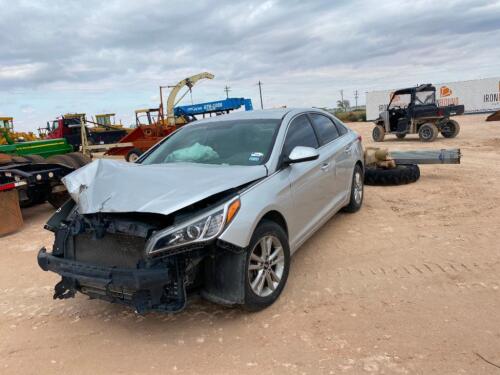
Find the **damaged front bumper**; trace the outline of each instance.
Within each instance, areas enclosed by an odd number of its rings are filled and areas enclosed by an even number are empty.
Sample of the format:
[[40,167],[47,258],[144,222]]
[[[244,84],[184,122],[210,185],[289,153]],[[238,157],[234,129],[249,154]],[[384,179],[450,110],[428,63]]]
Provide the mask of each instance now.
[[64,299],[73,297],[77,291],[85,294],[92,298],[102,299],[107,301],[131,306],[139,313],[144,313],[153,310],[165,312],[176,312],[182,310],[186,303],[186,293],[182,274],[174,262],[169,264],[161,262],[150,268],[138,268],[134,269],[98,266],[59,257],[48,253],[43,247],[39,252],[37,258],[39,266],[45,271],[52,271],[62,276],[62,280],[56,285],[54,298]]

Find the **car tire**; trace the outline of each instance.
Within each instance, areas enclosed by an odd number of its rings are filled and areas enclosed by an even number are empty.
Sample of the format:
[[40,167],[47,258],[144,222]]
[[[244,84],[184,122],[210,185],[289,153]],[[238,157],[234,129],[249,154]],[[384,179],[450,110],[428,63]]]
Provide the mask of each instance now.
[[360,165],[357,163],[354,169],[351,186],[350,199],[349,204],[343,208],[344,212],[352,213],[356,212],[361,208],[363,200],[364,186],[364,178],[363,171]]
[[403,134],[396,134],[396,136],[398,139],[402,139],[406,137],[407,134],[405,133]]
[[269,306],[275,302],[280,295],[286,283],[288,276],[290,264],[290,252],[287,235],[283,228],[275,222],[268,220],[263,220],[256,228],[246,252],[245,273],[245,294],[243,308],[249,311],[259,311]]
[[365,169],[364,183],[367,185],[382,186],[401,185],[416,182],[420,176],[420,170],[417,164],[401,164],[393,168],[387,168],[389,169],[373,167]]
[[421,125],[418,132],[419,138],[422,142],[433,142],[437,137],[439,132],[438,129],[435,124],[431,123],[426,123],[422,125]]
[[126,161],[129,162],[133,163],[133,162],[137,161],[142,154],[142,152],[141,150],[137,148],[133,148],[133,149],[129,151],[125,157]]
[[372,133],[372,137],[375,142],[383,142],[383,141],[385,137],[385,130],[383,126],[381,125],[377,125],[373,128]]
[[440,127],[441,134],[446,138],[454,138],[459,134],[460,130],[460,126],[457,121],[452,120],[448,120],[442,125]]

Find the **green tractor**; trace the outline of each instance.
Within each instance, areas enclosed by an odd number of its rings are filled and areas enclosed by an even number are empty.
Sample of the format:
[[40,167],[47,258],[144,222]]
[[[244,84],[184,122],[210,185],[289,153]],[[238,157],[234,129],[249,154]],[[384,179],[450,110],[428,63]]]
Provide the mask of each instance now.
[[[11,136],[13,129],[13,117],[0,117],[0,136],[3,136],[7,144],[0,145],[0,153],[7,154],[16,157],[23,157],[38,156],[43,158],[47,158],[51,156],[69,153],[73,151],[72,147],[64,138],[58,139],[37,140],[27,141],[14,141]],[[40,160],[38,157],[34,159]]]

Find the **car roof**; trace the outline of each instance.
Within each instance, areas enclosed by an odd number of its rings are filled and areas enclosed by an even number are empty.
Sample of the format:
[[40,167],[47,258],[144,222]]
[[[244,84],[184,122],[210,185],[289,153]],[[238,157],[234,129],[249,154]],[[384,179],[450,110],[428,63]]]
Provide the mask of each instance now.
[[232,120],[248,120],[253,119],[257,120],[274,119],[280,120],[284,118],[287,114],[292,114],[292,115],[304,112],[309,112],[313,111],[324,112],[320,109],[316,108],[277,108],[273,109],[256,110],[248,111],[238,111],[227,114],[198,120],[191,124],[202,123],[223,121]]

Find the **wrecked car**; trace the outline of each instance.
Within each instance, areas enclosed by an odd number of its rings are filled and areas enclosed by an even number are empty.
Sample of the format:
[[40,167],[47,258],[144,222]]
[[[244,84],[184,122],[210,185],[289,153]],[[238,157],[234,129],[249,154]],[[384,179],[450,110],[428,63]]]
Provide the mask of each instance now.
[[56,234],[52,250],[40,249],[37,262],[43,270],[55,272],[63,278],[55,287],[54,298],[69,298],[80,292],[90,297],[128,305],[140,313],[150,311],[177,312],[185,307],[188,293],[198,292],[209,301],[226,305],[240,305],[253,312],[271,305],[278,298],[286,283],[292,254],[337,211],[355,212],[361,207],[363,199],[363,153],[360,137],[332,115],[319,109],[278,109],[235,113],[199,121],[183,126],[149,150],[136,163],[99,159],[66,176],[63,181],[71,197],[47,222],[46,228]]

